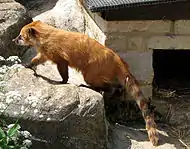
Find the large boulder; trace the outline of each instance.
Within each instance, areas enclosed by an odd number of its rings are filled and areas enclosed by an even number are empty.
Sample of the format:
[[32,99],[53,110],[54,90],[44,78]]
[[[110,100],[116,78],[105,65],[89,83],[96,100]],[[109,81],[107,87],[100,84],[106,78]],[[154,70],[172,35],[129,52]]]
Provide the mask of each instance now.
[[16,55],[21,56],[26,49],[27,48],[19,47],[21,46],[16,46],[12,41],[12,39],[16,37],[19,33],[21,28],[26,24],[30,23],[33,20],[29,16],[26,10],[22,5],[18,3],[13,0],[4,0],[0,2],[0,55],[7,57],[11,55]]
[[30,23],[32,20],[31,16],[30,18],[29,16],[25,8],[25,7],[18,3],[13,0],[1,0],[0,5],[0,55],[7,57],[11,55],[16,55],[21,56],[26,49],[26,48],[15,45],[12,41],[12,39],[16,37],[19,33],[21,28],[26,24]]
[[[32,70],[24,68],[22,65],[16,64],[9,66],[4,65],[3,61],[1,61],[2,66],[0,71],[3,76],[0,83],[0,111],[6,109],[3,114],[8,121],[12,121],[19,118],[19,121],[23,129],[28,130],[34,137],[32,149],[37,149],[105,149],[106,145],[107,131],[104,113],[104,104],[102,95],[90,89],[71,84],[59,84],[60,76],[53,65],[51,65],[52,69],[47,69],[49,68],[42,65],[38,67],[37,72],[44,76],[44,77],[35,77]],[[51,80],[45,79],[45,77],[52,79]]]
[[[47,10],[42,13],[33,17],[33,20],[40,20],[56,27],[63,29],[80,32],[84,33],[85,29],[85,25],[84,16],[82,9],[80,6],[78,1],[74,0],[58,0],[56,4],[55,3],[55,1],[51,1],[51,5],[55,5],[53,8],[48,10],[46,8],[49,8],[49,6],[44,7],[44,11],[45,10]],[[36,1],[36,5],[37,5],[42,1]],[[48,0],[43,0],[47,2],[48,4]],[[30,1],[26,3],[31,3],[31,1]],[[33,10],[35,9],[30,8]],[[34,12],[33,13],[34,15]]]

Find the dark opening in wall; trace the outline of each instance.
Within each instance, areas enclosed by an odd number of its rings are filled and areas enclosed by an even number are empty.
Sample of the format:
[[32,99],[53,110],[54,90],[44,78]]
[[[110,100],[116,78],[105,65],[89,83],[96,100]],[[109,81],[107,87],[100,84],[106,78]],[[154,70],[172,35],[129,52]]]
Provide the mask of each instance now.
[[185,92],[189,92],[190,95],[190,50],[167,50],[157,49],[153,51],[153,65],[154,73],[153,88],[156,89],[174,90],[176,93],[180,94]]

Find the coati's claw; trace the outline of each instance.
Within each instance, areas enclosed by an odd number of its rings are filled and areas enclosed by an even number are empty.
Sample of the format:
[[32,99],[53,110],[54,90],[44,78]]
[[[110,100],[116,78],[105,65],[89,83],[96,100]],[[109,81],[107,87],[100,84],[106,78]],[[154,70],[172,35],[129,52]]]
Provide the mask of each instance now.
[[60,80],[60,84],[67,84],[67,80],[62,80],[61,82]]
[[30,70],[36,71],[36,67],[34,65],[30,64],[24,64],[24,67],[27,68],[32,69]]
[[148,136],[151,143],[152,142],[153,145],[156,146],[158,145],[159,137],[158,133],[156,129],[157,128],[151,128],[146,132],[148,132]]
[[28,68],[32,69],[32,65],[30,64],[24,64],[25,69],[26,68]]

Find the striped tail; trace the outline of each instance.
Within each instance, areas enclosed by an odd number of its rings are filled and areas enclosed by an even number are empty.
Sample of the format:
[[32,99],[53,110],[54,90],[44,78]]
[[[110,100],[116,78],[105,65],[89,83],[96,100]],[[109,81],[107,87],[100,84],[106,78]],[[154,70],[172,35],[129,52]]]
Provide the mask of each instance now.
[[126,92],[130,94],[136,102],[141,111],[146,124],[146,129],[148,133],[149,139],[155,147],[158,143],[159,138],[158,133],[156,130],[156,124],[154,120],[154,113],[150,105],[150,101],[144,98],[142,91],[140,89],[139,85],[137,81],[133,76],[132,74],[128,73],[125,79],[125,86]]

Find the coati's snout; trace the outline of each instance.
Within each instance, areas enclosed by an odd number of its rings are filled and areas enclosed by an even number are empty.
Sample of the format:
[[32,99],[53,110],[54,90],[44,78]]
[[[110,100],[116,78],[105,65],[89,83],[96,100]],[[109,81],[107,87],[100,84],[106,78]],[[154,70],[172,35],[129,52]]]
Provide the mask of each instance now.
[[22,36],[20,35],[19,35],[14,39],[12,40],[15,44],[20,45],[26,46],[24,45],[26,45]]

